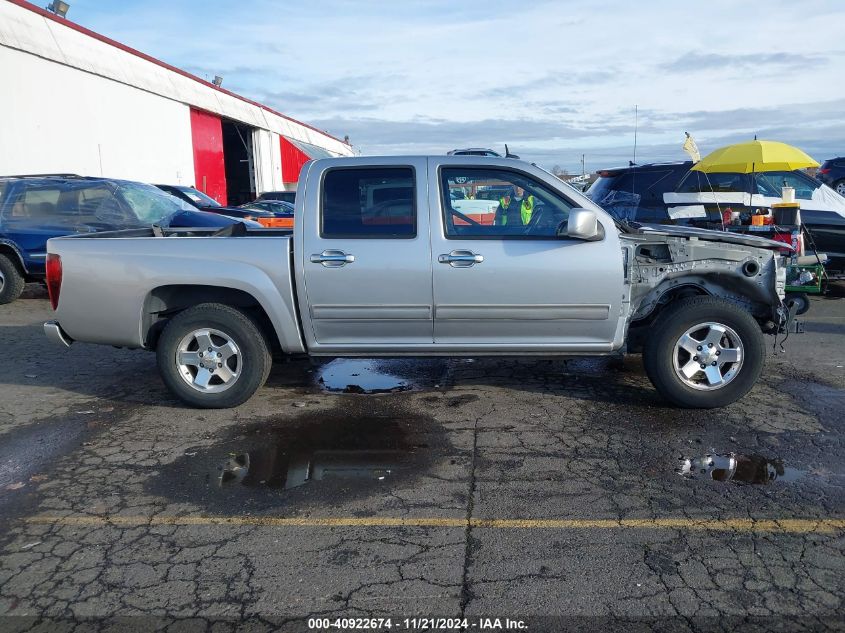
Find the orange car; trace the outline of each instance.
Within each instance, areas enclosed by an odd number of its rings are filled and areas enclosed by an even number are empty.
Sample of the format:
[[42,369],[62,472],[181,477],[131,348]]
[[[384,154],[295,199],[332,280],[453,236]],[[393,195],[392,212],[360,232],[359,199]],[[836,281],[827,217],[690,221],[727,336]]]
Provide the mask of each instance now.
[[247,212],[251,210],[257,214],[252,219],[258,222],[263,226],[270,228],[293,228],[294,222],[294,205],[285,201],[275,200],[259,200],[242,205],[239,208]]

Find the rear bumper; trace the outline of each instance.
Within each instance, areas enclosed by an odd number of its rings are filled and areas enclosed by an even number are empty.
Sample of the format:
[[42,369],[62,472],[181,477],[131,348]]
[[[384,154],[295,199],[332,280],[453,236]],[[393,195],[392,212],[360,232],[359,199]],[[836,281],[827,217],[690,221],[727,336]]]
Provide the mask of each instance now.
[[50,341],[58,345],[69,348],[73,341],[61,328],[57,321],[49,321],[44,323],[44,330],[45,334]]

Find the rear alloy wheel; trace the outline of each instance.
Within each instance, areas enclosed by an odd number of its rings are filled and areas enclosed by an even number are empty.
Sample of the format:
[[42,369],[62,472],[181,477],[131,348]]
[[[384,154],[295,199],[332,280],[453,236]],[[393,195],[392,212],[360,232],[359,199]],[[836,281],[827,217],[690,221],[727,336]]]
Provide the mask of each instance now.
[[23,291],[25,284],[24,278],[14,261],[8,256],[4,254],[0,254],[0,304],[5,304],[10,303],[18,299]]
[[186,384],[201,393],[221,393],[233,387],[240,376],[242,365],[242,355],[240,349],[229,334],[216,329],[200,328],[185,335],[178,345],[176,359],[180,375]]
[[249,316],[239,310],[222,304],[209,303],[196,306],[179,313],[167,324],[158,342],[157,359],[160,372],[165,383],[172,392],[188,404],[202,408],[227,408],[237,406],[249,399],[266,380],[272,361],[266,339]]
[[765,354],[762,332],[752,316],[734,304],[715,297],[699,296],[679,300],[665,309],[649,330],[644,348],[644,363],[648,376],[661,395],[676,405],[687,408],[709,408],[725,406],[744,396],[753,386],[761,375]]
[[843,196],[845,196],[845,179],[836,182],[833,187],[836,192]]

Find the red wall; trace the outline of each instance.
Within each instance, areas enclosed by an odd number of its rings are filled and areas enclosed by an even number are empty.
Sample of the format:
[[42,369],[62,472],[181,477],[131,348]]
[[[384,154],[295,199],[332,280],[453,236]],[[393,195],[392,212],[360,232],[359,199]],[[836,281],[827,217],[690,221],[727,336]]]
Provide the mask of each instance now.
[[222,125],[220,117],[215,115],[191,108],[190,112],[195,175],[195,187],[216,200],[223,205],[227,205],[226,180],[223,147]]
[[300,172],[303,166],[311,158],[283,136],[280,136],[282,169],[282,178],[284,183],[297,183],[299,178]]

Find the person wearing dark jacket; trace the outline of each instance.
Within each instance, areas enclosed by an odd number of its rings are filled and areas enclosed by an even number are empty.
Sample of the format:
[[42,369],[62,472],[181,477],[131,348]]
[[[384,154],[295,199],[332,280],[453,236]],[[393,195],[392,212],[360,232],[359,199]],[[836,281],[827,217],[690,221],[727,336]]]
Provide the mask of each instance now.
[[499,205],[495,215],[494,224],[500,226],[525,226],[530,223],[535,203],[533,195],[525,195],[525,192],[520,186],[514,185],[512,194],[507,194],[499,198]]

